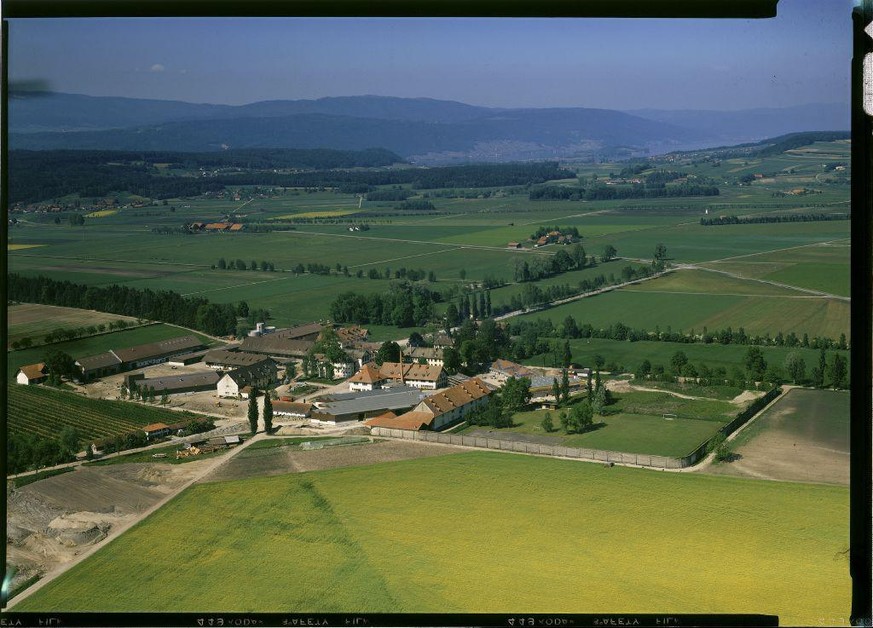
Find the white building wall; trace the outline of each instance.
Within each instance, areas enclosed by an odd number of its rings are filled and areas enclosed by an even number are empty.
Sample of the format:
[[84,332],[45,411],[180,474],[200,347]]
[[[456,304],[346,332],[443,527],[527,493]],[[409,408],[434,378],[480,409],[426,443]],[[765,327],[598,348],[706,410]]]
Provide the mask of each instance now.
[[22,372],[19,372],[16,379],[17,383],[23,385],[29,385],[30,382],[26,374]]
[[239,388],[237,384],[229,375],[226,375],[220,379],[217,385],[217,392],[219,397],[237,397],[239,393]]

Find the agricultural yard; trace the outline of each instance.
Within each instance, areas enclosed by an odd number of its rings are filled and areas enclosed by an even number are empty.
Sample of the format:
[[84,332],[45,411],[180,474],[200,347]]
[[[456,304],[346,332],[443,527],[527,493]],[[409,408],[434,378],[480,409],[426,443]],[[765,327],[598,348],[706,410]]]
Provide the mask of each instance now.
[[7,384],[7,430],[12,433],[25,433],[54,438],[65,427],[75,428],[83,440],[99,439],[131,432],[151,423],[163,422],[173,424],[196,418],[193,414],[176,412],[131,402],[88,399],[78,394],[54,390],[41,386],[22,386],[15,384]]
[[[694,474],[674,474],[518,455],[476,452],[356,467],[196,485],[144,521],[15,606],[15,611],[68,610],[266,611],[457,612],[643,612],[775,613],[785,625],[845,625],[850,593],[847,557],[848,491],[844,487],[771,482]],[[479,530],[488,521],[488,543],[478,534],[447,534],[423,543],[421,530]],[[543,536],[549,521],[560,522],[561,533]],[[271,587],[238,587],[239,581],[268,581]],[[454,577],[460,573],[477,573],[474,579]],[[188,560],[176,560],[183,547]],[[713,595],[712,591],[731,591],[731,595]]]
[[[218,342],[210,338],[189,330],[166,324],[155,324],[135,328],[122,330],[90,337],[20,350],[8,353],[7,362],[7,378],[13,381],[20,366],[40,362],[47,352],[56,350],[66,352],[75,359],[101,353],[110,349],[125,348],[192,334],[196,336],[207,346],[217,346]],[[54,325],[46,325],[43,334],[54,329]]]
[[850,446],[849,439],[850,423],[849,393],[840,391],[793,389],[736,436],[732,448],[738,459],[708,467],[706,471],[715,474],[774,480],[827,483],[848,486]]
[[122,320],[132,325],[136,325],[136,319],[132,317],[110,314],[96,311],[37,304],[22,303],[8,306],[7,313],[7,332],[6,337],[8,345],[17,340],[28,337],[38,343],[42,342],[42,337],[47,333],[57,328],[70,329],[110,323]]
[[[614,402],[608,406],[606,416],[595,415],[592,427],[580,434],[566,434],[561,429],[557,411],[533,410],[513,414],[513,427],[497,428],[470,425],[457,432],[466,435],[570,447],[655,455],[679,458],[690,453],[702,443],[712,437],[719,428],[730,421],[745,405],[704,398],[686,399],[665,392],[633,391],[626,387],[621,392],[613,394]],[[547,434],[540,424],[548,411],[555,428]],[[585,403],[581,397],[576,397],[570,404]]]

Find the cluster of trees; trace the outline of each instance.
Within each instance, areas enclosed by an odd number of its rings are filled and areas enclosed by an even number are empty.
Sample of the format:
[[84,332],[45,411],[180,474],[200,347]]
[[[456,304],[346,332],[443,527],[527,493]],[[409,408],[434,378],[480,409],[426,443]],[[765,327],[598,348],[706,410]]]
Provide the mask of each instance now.
[[492,394],[489,398],[487,403],[468,415],[465,420],[471,425],[485,425],[498,428],[513,426],[512,418],[513,414],[526,408],[530,402],[531,396],[530,388],[531,382],[529,378],[525,377],[519,378],[511,377],[505,383],[501,390]]
[[[253,388],[249,395],[249,400],[247,410],[247,418],[249,423],[251,435],[253,435],[257,432],[259,412],[258,411],[257,397],[261,394],[257,388]],[[275,391],[269,391],[264,394],[264,401],[261,416],[263,420],[266,434],[271,434],[273,429],[273,416],[272,397]]]
[[64,427],[55,439],[28,433],[9,432],[7,436],[6,463],[7,474],[13,474],[74,461],[77,454],[80,450],[81,437],[76,429],[71,427]]
[[851,214],[839,213],[826,214],[822,213],[815,214],[811,213],[806,214],[769,215],[761,216],[753,216],[739,217],[734,215],[709,218],[701,217],[700,224],[706,226],[745,224],[780,223],[785,222],[805,222],[851,220]]
[[366,197],[366,201],[391,201],[389,202],[403,201],[416,194],[416,192],[406,189],[398,187],[369,191]]
[[152,320],[159,320],[199,330],[212,335],[226,335],[235,332],[237,322],[234,304],[214,304],[201,297],[183,297],[174,291],[157,291],[115,285],[105,286],[88,286],[67,281],[57,281],[41,275],[37,277],[26,277],[11,272],[7,277],[7,298],[18,301],[96,310]]
[[424,325],[433,318],[433,304],[441,301],[441,294],[422,285],[404,281],[391,284],[389,290],[380,294],[363,295],[352,292],[343,293],[334,300],[330,307],[330,316],[334,321],[345,323],[393,325],[399,327],[404,327]]
[[596,184],[588,188],[574,188],[559,186],[546,186],[533,189],[529,192],[529,200],[584,200],[588,201],[617,200],[644,198],[679,197],[698,196],[719,196],[719,187],[712,185],[707,185],[683,183],[669,186],[663,185],[648,185],[644,184],[616,185]]
[[564,235],[569,235],[577,238],[581,237],[579,233],[578,228],[574,227],[540,226],[530,237],[531,240],[536,240],[554,231],[557,231]]
[[820,350],[818,362],[807,375],[807,366],[802,356],[794,352],[788,354],[782,364],[768,364],[760,348],[752,346],[748,349],[741,364],[732,368],[730,372],[723,366],[712,368],[705,364],[695,365],[691,363],[684,352],[680,350],[673,354],[669,365],[651,364],[649,360],[643,360],[634,372],[635,378],[671,382],[680,377],[693,380],[702,385],[715,385],[727,383],[739,387],[754,385],[760,382],[774,386],[791,381],[795,384],[810,385],[820,388],[825,387],[825,377],[829,379],[832,388],[843,389],[848,387],[848,360],[836,352],[829,362],[824,348]]
[[396,206],[396,209],[401,210],[412,210],[419,211],[434,210],[435,208],[432,202],[422,199],[412,199],[410,200],[406,200]]
[[255,271],[259,270],[265,272],[275,272],[275,267],[272,262],[262,261],[259,263],[255,260],[251,260],[249,264],[248,264],[242,259],[231,260],[229,263],[225,258],[221,257],[213,268],[217,268],[221,270],[229,269],[232,270],[248,270]]
[[492,314],[492,308],[490,290],[463,293],[459,295],[457,305],[453,303],[449,303],[446,310],[445,317],[445,325],[447,329],[451,328],[457,325],[462,321],[470,318],[477,319],[490,317]]
[[577,243],[571,247],[569,252],[563,248],[558,250],[554,256],[535,256],[529,261],[525,259],[516,259],[514,274],[515,281],[520,282],[534,281],[576,269],[580,269],[597,264],[594,258],[587,259],[585,249],[581,244]]

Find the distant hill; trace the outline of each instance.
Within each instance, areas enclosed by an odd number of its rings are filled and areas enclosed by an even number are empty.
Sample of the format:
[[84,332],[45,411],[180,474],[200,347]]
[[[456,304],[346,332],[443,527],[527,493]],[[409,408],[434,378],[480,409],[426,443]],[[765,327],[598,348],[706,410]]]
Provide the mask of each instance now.
[[848,104],[808,104],[783,108],[763,108],[735,111],[671,110],[637,109],[625,112],[647,119],[681,126],[705,135],[712,140],[725,143],[748,142],[790,133],[831,129],[841,130],[850,128],[850,108]]
[[358,150],[378,146],[417,163],[436,163],[618,157],[702,147],[716,143],[751,141],[793,131],[848,128],[848,110],[843,125],[838,124],[841,110],[835,105],[812,105],[782,110],[751,110],[744,112],[669,111],[641,110],[631,112],[586,108],[496,109],[434,99],[355,96],[308,100],[266,101],[234,106],[54,93],[18,92],[9,97],[9,146],[14,149],[47,150],[57,149],[185,151],[209,151],[245,148],[281,148]]

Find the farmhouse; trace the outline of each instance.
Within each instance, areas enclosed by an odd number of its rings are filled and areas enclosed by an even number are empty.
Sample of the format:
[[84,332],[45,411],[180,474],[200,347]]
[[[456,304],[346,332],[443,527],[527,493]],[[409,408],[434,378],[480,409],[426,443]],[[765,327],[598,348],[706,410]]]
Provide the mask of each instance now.
[[447,381],[446,375],[442,367],[424,364],[416,364],[385,362],[380,366],[370,363],[366,364],[349,380],[350,390],[372,390],[381,386],[386,382],[390,381],[397,382],[417,388],[434,390],[445,386]]
[[468,414],[487,402],[491,389],[478,378],[472,378],[424,399],[410,411],[393,418],[378,417],[364,422],[369,426],[410,430],[428,429],[437,431],[460,421]]
[[435,348],[446,348],[453,347],[454,343],[452,338],[445,331],[441,331],[434,334],[432,338],[432,343]]
[[229,370],[234,368],[254,366],[273,361],[270,357],[259,354],[221,349],[215,349],[207,353],[204,357],[204,363],[209,367],[218,370]]
[[189,335],[123,349],[111,350],[120,360],[125,368],[139,368],[153,364],[164,362],[171,356],[190,352],[204,345],[196,336]]
[[36,384],[46,380],[47,376],[46,368],[44,363],[38,363],[20,367],[16,377],[17,384],[27,385]]
[[168,364],[176,366],[185,366],[199,362],[203,359],[208,350],[199,350],[201,351],[191,352],[173,356],[167,360]]
[[248,392],[245,388],[250,387],[263,389],[276,381],[277,371],[275,363],[271,362],[248,367],[241,367],[229,372],[219,379],[217,386],[218,397],[248,397]]
[[523,365],[502,359],[497,359],[490,365],[489,372],[499,379],[507,379],[511,377],[521,378],[522,377],[533,378],[533,372]]
[[78,359],[75,364],[80,370],[85,380],[117,373],[122,370],[122,361],[111,350],[103,353]]
[[433,366],[443,367],[444,363],[443,352],[442,348],[413,347],[406,349],[402,354],[403,362],[424,363]]
[[356,373],[349,379],[349,387],[351,391],[368,391],[380,388],[385,379],[380,373],[375,364],[367,363]]
[[274,415],[302,419],[309,417],[314,404],[299,402],[280,401],[272,401]]
[[286,329],[277,330],[275,333],[278,337],[296,340],[302,340],[315,341],[326,326],[320,323],[313,322],[295,327]]
[[143,430],[150,441],[153,438],[160,438],[169,435],[172,431],[170,427],[163,423],[154,423],[143,427]]
[[520,243],[518,242],[510,242],[507,244],[507,248],[512,249],[518,249],[522,248]]
[[369,333],[367,329],[355,325],[348,327],[342,327],[336,330],[337,336],[342,348],[360,347],[361,343],[367,340]]
[[301,358],[307,355],[314,345],[314,340],[285,338],[279,332],[268,335],[244,338],[240,347],[240,351],[284,358]]
[[194,334],[122,349],[112,349],[103,353],[78,359],[75,363],[79,368],[85,380],[123,371],[165,362],[171,357],[188,353],[204,345]]
[[135,385],[141,390],[149,390],[154,389],[155,394],[177,394],[210,390],[214,389],[221,377],[219,373],[211,371],[206,371],[146,379],[142,373],[132,374],[125,377],[125,382],[128,387]]

